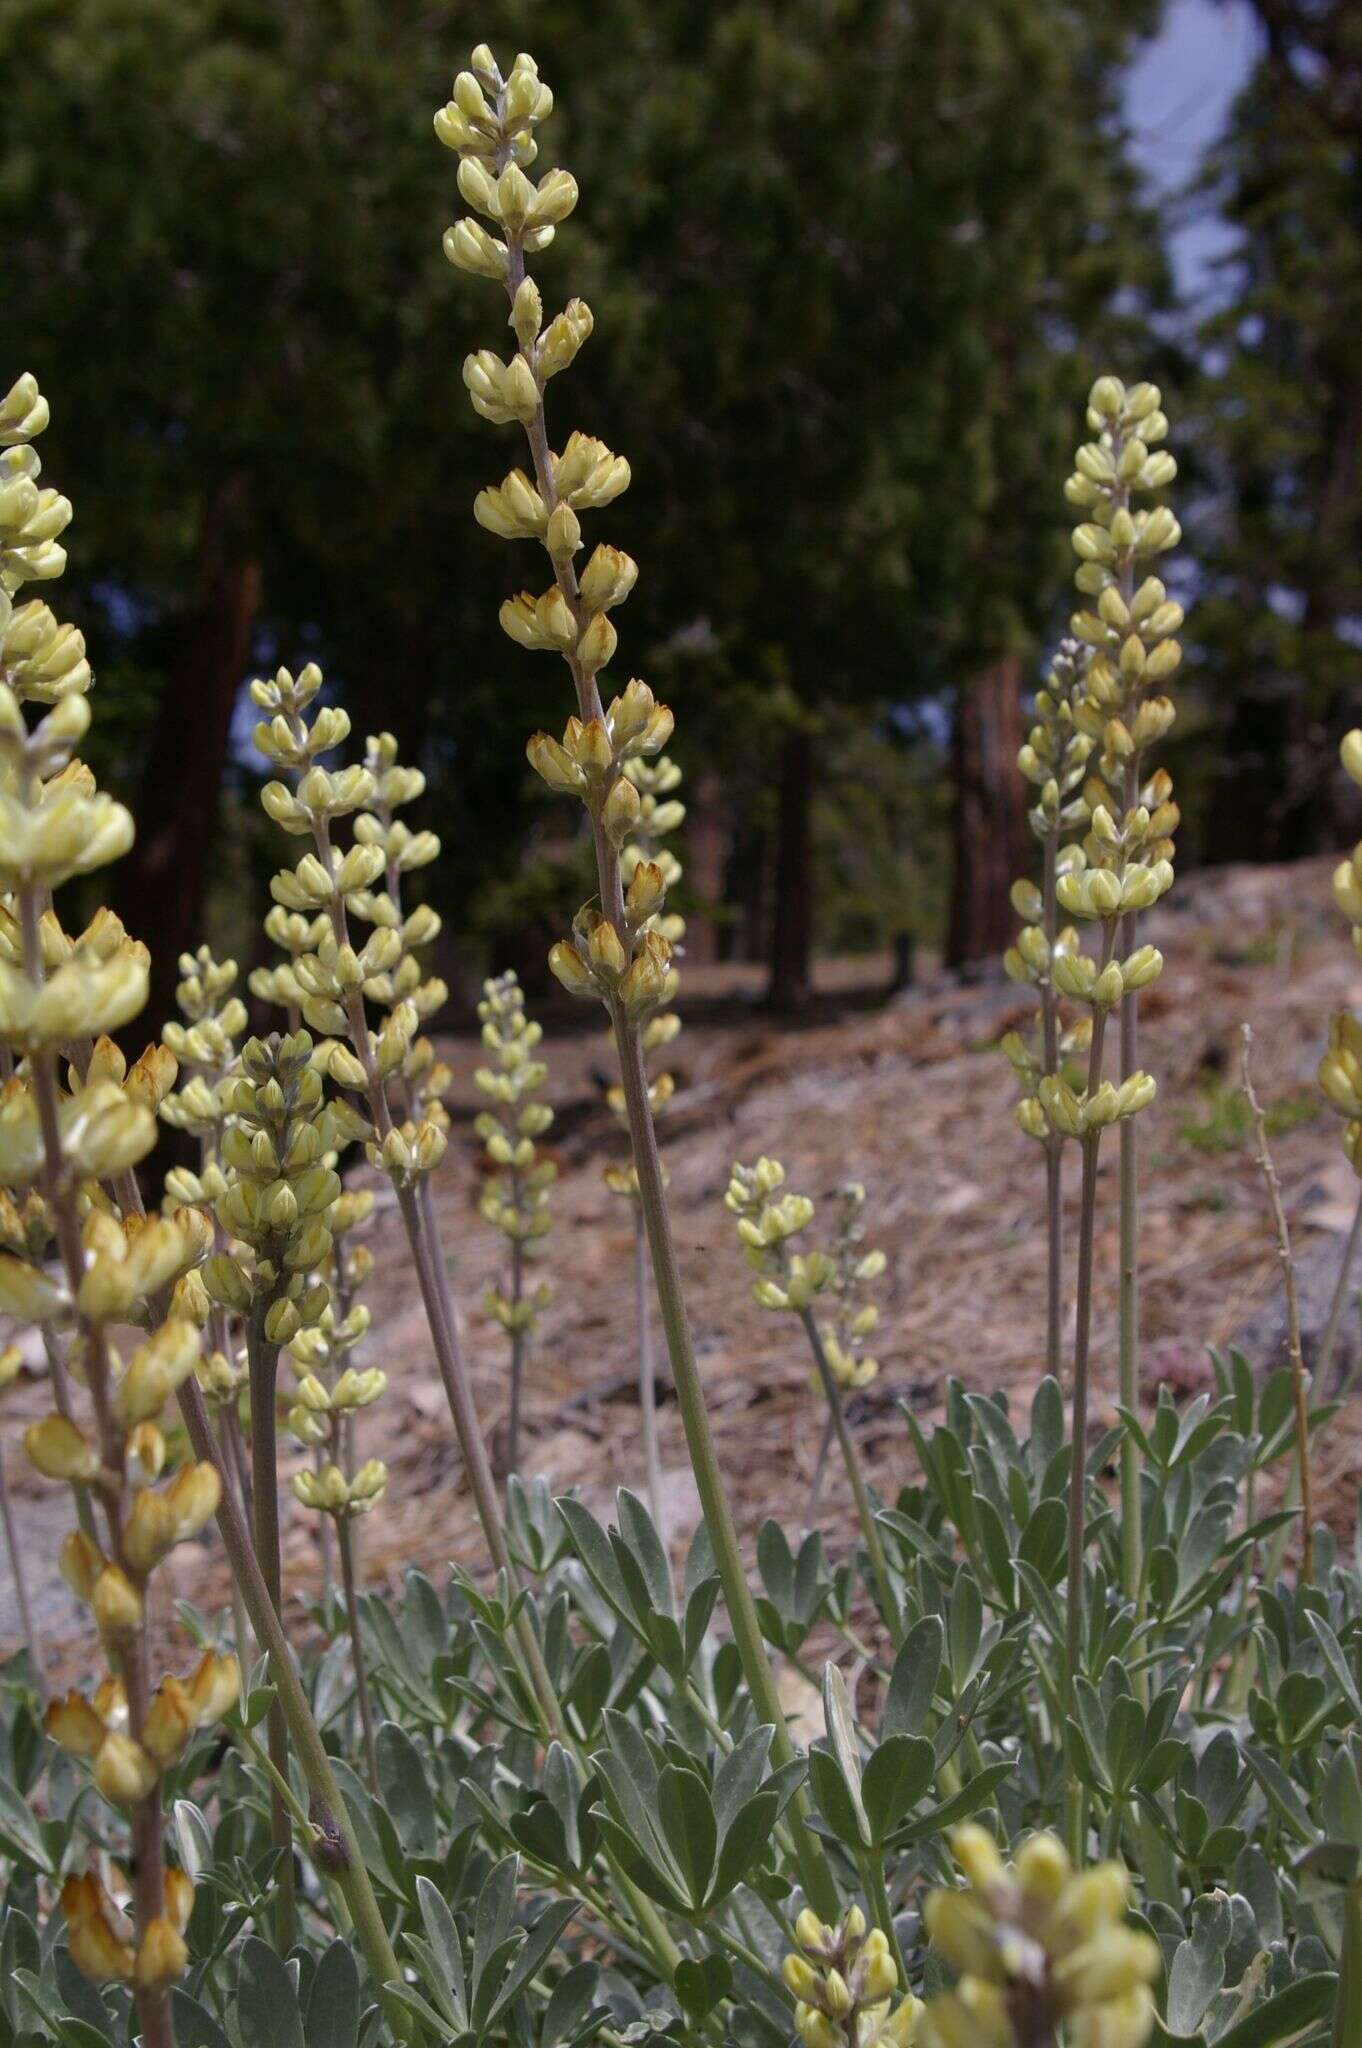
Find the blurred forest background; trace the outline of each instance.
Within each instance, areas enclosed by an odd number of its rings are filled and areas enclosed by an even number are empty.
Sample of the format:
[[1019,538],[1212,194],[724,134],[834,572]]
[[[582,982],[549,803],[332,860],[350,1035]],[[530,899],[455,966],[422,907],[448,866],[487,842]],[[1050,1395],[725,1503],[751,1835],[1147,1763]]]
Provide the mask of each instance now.
[[[166,1014],[177,952],[206,936],[250,965],[276,846],[259,809],[243,682],[261,669],[317,658],[360,734],[388,727],[431,775],[426,817],[446,847],[434,877],[456,993],[503,965],[538,983],[545,949],[587,890],[587,851],[524,762],[524,736],[565,716],[559,666],[527,659],[498,633],[506,550],[472,522],[473,494],[504,469],[460,382],[464,352],[489,341],[493,298],[455,283],[439,247],[458,198],[430,119],[473,41],[533,49],[561,100],[544,155],[577,173],[583,203],[541,270],[548,303],[581,292],[597,326],[551,426],[587,428],[630,457],[635,483],[601,532],[640,560],[616,672],[645,676],[679,711],[691,956],[762,962],[778,1006],[804,1002],[816,953],[935,951],[959,968],[995,956],[1011,925],[1006,884],[1029,859],[1014,760],[1029,690],[1070,609],[1064,480],[1090,380],[1102,368],[1163,384],[1181,468],[1182,595],[1194,602],[1176,753],[1186,863],[1299,856],[1348,836],[1332,741],[1362,715],[1362,11],[1353,0],[1190,0],[1200,44],[1237,65],[1224,120],[1190,163],[1131,135],[1131,76],[1174,131],[1186,90],[1157,0],[311,0],[6,0],[0,11],[0,235],[7,328],[53,404],[44,465],[77,506],[63,601],[88,635],[101,693],[97,768],[141,824],[116,907],[155,950],[154,1017]],[[1190,287],[1176,237],[1212,225]]]

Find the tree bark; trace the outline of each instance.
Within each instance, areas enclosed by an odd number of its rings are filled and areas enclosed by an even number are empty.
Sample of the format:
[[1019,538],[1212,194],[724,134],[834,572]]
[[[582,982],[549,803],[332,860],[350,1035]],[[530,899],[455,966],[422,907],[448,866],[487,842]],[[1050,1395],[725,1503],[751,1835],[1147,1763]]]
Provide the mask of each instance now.
[[770,973],[766,999],[769,1008],[795,1012],[807,1005],[811,992],[811,968],[813,889],[811,831],[813,780],[813,734],[802,724],[788,730],[781,752],[774,900],[771,933]]
[[1014,919],[1010,901],[1011,884],[1028,868],[1025,786],[1015,767],[1022,736],[1020,660],[1006,654],[989,663],[957,697],[952,738],[952,764],[954,788],[953,841],[953,882],[945,964],[958,969],[996,958],[1011,941]]
[[718,959],[718,932],[716,915],[722,903],[727,855],[727,837],[722,782],[711,770],[697,776],[688,799],[683,851],[689,892],[696,906],[687,919],[685,954],[691,964],[708,964]]
[[135,846],[120,868],[117,907],[132,935],[150,943],[153,958],[146,1024],[155,1033],[171,1012],[180,954],[200,943],[203,906],[234,707],[247,667],[261,588],[261,571],[247,543],[247,489],[242,476],[223,478],[204,510],[200,551],[200,597],[183,623],[163,693],[143,775]]

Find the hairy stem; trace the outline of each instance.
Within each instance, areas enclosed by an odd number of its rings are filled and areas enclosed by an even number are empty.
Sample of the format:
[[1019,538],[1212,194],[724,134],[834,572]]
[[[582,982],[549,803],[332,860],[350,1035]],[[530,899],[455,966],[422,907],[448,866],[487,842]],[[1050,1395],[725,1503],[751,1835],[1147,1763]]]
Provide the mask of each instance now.
[[357,1703],[360,1717],[367,1770],[370,1788],[376,1798],[380,1797],[380,1788],[375,1724],[368,1682],[367,1661],[363,1640],[356,1579],[354,1534],[352,1517],[344,1516],[337,1520],[336,1537],[355,1678]]
[[1254,1089],[1251,1072],[1252,1030],[1246,1022],[1242,1027],[1242,1085],[1254,1124],[1257,1162],[1269,1200],[1285,1291],[1287,1324],[1287,1348],[1292,1380],[1296,1440],[1293,1467],[1300,1489],[1302,1533],[1301,1577],[1307,1585],[1314,1580],[1314,1494],[1309,1415],[1309,1380],[1303,1361],[1296,1273],[1280,1184],[1269,1147],[1265,1114]]
[[[1074,1713],[1074,1688],[1081,1656],[1085,1591],[1087,1444],[1097,1172],[1101,1137],[1100,1126],[1087,1133],[1081,1141],[1082,1165],[1076,1283],[1076,1322],[1073,1365],[1070,1483],[1063,1708],[1066,1715]],[[1084,1799],[1081,1785],[1071,1779],[1066,1789],[1066,1826],[1070,1856],[1076,1863],[1082,1861]],[[1090,1098],[1100,1086],[1107,1011],[1099,1006],[1093,1014],[1087,1092]],[[1102,967],[1108,965],[1114,945],[1115,925],[1108,923],[1103,930]]]
[[811,1310],[806,1308],[799,1317],[808,1339],[852,1490],[884,1623],[896,1648],[903,1640],[902,1622],[887,1559],[875,1520],[875,1513],[853,1438],[847,1424],[839,1387],[829,1365],[822,1335]]
[[[516,1321],[511,1330],[510,1399],[507,1441],[507,1470],[515,1474],[520,1468],[520,1442],[522,1386],[527,1338],[527,1332]],[[523,1292],[524,1251],[521,1241],[516,1237],[511,1243],[511,1300],[513,1311],[519,1308]],[[519,1173],[512,1172],[513,1200],[518,1193]]]
[[816,1517],[831,1447],[836,1433],[836,1416],[830,1407],[816,1457],[814,1472],[802,1520],[802,1528],[806,1532],[812,1529]]
[[[639,1035],[619,1011],[613,1016],[637,1174],[660,1311],[693,1470],[741,1662],[758,1716],[773,1727],[772,1753],[779,1765],[794,1760],[795,1753],[763,1641],[709,1424],[702,1382],[692,1343],[668,1213]],[[803,1884],[812,1906],[826,1918],[836,1917],[838,1895],[826,1862],[805,1822],[807,1809],[802,1793],[790,1807],[790,1822]]]
[[[251,1442],[256,1551],[271,1604],[282,1623],[283,1593],[278,1489],[276,1392],[279,1348],[265,1337],[263,1325],[268,1302],[253,1305],[246,1328],[251,1392]],[[297,1939],[297,1912],[291,1816],[276,1787],[271,1790],[271,1838],[279,1857],[275,1917],[276,1941],[280,1954],[287,1954]],[[288,1779],[288,1729],[281,1702],[277,1698],[269,1710],[268,1743],[271,1760],[281,1778]]]
[[[1140,1393],[1139,1348],[1138,1203],[1138,1141],[1135,1117],[1123,1118],[1119,1134],[1119,1311],[1118,1378],[1120,1403],[1131,1415],[1138,1412]],[[1122,1587],[1126,1597],[1135,1603],[1137,1625],[1144,1619],[1141,1461],[1137,1443],[1128,1428],[1121,1434],[1120,1461]],[[1120,1010],[1120,1078],[1124,1083],[1138,1067],[1138,991],[1124,993]],[[1123,796],[1127,813],[1139,803],[1140,763],[1138,752],[1126,762]],[[1120,948],[1127,958],[1136,948],[1137,916],[1132,910],[1123,918],[1120,929]],[[1133,566],[1122,571],[1121,590],[1128,603],[1133,586]],[[1147,1701],[1148,1678],[1144,1672],[1137,1673],[1137,1695]]]
[[[1046,1343],[1047,1373],[1058,1381],[1062,1372],[1063,1338],[1063,1217],[1062,1200],[1063,1138],[1052,1132],[1046,1142],[1047,1298]],[[1043,849],[1043,929],[1052,954],[1059,926],[1056,890],[1059,825],[1057,820],[1046,832]],[[1059,1070],[1059,1025],[1058,996],[1048,973],[1041,990],[1043,1048],[1046,1072],[1057,1077]]]
[[652,1278],[649,1262],[647,1238],[640,1207],[634,1204],[634,1270],[635,1316],[639,1364],[639,1400],[645,1460],[646,1479],[650,1511],[665,1551],[667,1542],[664,1514],[662,1474],[657,1427],[656,1380],[652,1317]]

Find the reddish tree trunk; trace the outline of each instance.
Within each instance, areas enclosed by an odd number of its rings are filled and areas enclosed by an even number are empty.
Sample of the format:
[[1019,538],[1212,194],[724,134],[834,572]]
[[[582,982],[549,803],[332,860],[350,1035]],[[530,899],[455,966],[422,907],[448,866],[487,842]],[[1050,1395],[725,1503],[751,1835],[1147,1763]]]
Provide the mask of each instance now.
[[245,542],[246,492],[243,478],[226,478],[204,510],[199,601],[183,621],[173,665],[165,685],[143,775],[136,844],[119,871],[118,909],[131,933],[151,945],[151,989],[144,1023],[156,1034],[171,1011],[180,954],[200,943],[203,906],[234,706],[247,667],[261,584],[260,568]]
[[1028,834],[1025,819],[1025,785],[1016,770],[1016,759],[1022,738],[1020,661],[1009,654],[988,665],[957,698],[952,744],[954,792],[952,894],[946,956],[947,965],[958,968],[998,957],[1010,941],[1015,921],[1009,900],[1012,881],[1028,870]]
[[706,964],[718,958],[718,936],[715,915],[722,902],[727,851],[722,785],[717,775],[707,771],[698,776],[688,800],[683,852],[688,887],[697,907],[687,920],[685,951],[688,962]]
[[782,746],[770,967],[767,1001],[772,1008],[791,1011],[805,1007],[811,993],[812,908],[811,816],[813,781],[813,736],[802,724],[789,730]]

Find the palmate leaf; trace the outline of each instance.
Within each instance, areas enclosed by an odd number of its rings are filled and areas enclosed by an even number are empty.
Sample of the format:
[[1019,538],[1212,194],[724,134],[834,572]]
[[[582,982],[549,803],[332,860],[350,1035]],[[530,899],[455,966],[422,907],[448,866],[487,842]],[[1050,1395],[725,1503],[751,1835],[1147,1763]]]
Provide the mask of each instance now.
[[928,1614],[917,1621],[909,1631],[895,1659],[881,1722],[881,1737],[920,1734],[926,1727],[931,1713],[944,1650],[945,1634],[940,1617]]

